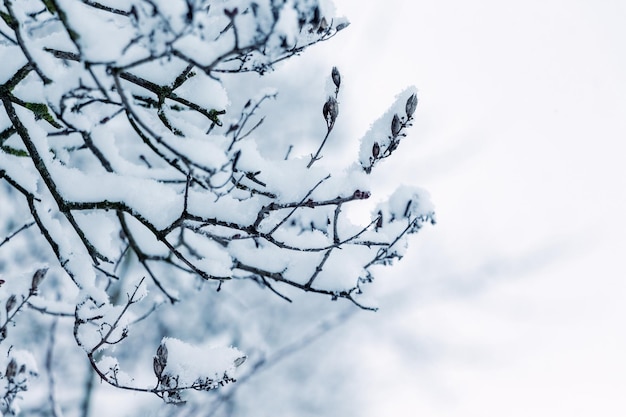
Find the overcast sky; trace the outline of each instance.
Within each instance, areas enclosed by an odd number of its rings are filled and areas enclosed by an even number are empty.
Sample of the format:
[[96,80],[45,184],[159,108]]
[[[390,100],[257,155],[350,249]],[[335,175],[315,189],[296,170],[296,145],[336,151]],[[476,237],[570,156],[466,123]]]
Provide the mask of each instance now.
[[384,1],[337,0],[340,10],[350,18],[352,25],[320,51],[342,69],[349,93],[341,103],[363,130],[406,85],[413,84],[420,90],[417,121],[394,163],[385,165],[390,183],[398,179],[428,188],[436,205],[439,224],[417,236],[406,259],[390,273],[379,295],[381,308],[373,324],[354,338],[365,346],[360,364],[361,379],[354,382],[369,416],[556,416],[626,416],[626,289],[625,246],[626,180],[625,156],[626,122],[626,3],[621,1],[529,0],[522,2],[488,0]]

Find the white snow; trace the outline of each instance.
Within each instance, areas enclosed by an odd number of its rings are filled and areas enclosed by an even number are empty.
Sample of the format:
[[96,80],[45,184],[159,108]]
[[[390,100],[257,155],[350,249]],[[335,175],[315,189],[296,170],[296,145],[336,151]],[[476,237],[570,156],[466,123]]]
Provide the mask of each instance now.
[[[407,116],[405,110],[406,102],[412,94],[417,94],[417,89],[414,87],[409,87],[396,96],[395,101],[385,114],[370,126],[370,128],[361,140],[359,159],[361,165],[365,168],[372,167],[372,150],[376,142],[379,145],[381,154],[387,149],[391,142],[391,127],[393,116],[395,115],[406,120]],[[399,149],[403,148],[402,142]]]
[[245,360],[245,355],[240,351],[233,347],[221,347],[197,346],[192,345],[178,339],[166,337],[161,341],[167,348],[167,363],[163,373],[174,377],[178,377],[178,385],[182,387],[187,386],[191,386],[198,381],[205,381],[207,378],[216,382],[216,388],[225,375],[234,377],[237,364],[241,365],[242,361]]

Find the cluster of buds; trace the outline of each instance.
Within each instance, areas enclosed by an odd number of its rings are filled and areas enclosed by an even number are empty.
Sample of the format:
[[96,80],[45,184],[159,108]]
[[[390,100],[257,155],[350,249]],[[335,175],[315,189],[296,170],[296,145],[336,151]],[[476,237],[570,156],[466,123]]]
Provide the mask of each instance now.
[[336,119],[338,115],[338,105],[337,98],[339,91],[341,83],[341,77],[337,67],[333,67],[331,71],[331,78],[333,83],[335,87],[335,91],[334,96],[329,96],[326,102],[323,107],[323,116],[326,121],[329,133],[333,127]]
[[172,376],[164,372],[168,358],[168,350],[165,343],[161,343],[158,348],[153,360],[153,369],[158,381],[158,388],[164,391],[156,394],[168,403],[179,404],[184,402],[179,392],[176,388],[178,387],[178,378]]
[[371,196],[371,193],[368,191],[355,190],[353,194],[353,198],[358,200],[367,199]]
[[320,154],[333,128],[338,115],[338,111],[339,107],[337,99],[341,83],[341,77],[337,67],[333,67],[331,73],[331,79],[335,87],[334,96],[330,95],[324,104],[322,109],[322,113],[327,126],[327,131],[325,136],[316,153],[311,155],[311,159],[306,168],[310,168],[315,161],[321,159]]
[[376,161],[390,156],[398,147],[402,137],[407,136],[401,131],[410,125],[417,106],[418,100],[416,94],[412,94],[407,100],[405,106],[405,116],[399,116],[396,112],[393,116],[390,127],[390,134],[383,143],[373,142],[370,160],[370,165],[364,169],[369,173]]
[[22,360],[18,359],[15,357],[11,357],[5,369],[4,374],[0,373],[0,379],[6,379],[6,383],[4,383],[4,392],[2,397],[0,400],[0,414],[5,415],[16,415],[18,410],[16,406],[12,403],[19,398],[20,393],[28,390],[29,378],[37,375],[36,370],[32,368]]
[[[21,300],[18,301],[18,296],[11,294],[7,299],[5,305],[6,317],[4,321],[0,326],[0,342],[7,338],[7,328],[9,324],[24,305],[25,305],[29,298],[36,295],[39,286],[45,277],[45,276],[49,268],[41,268],[36,271],[33,276],[31,282],[31,286],[27,295],[21,295]],[[0,285],[5,282],[1,279]]]

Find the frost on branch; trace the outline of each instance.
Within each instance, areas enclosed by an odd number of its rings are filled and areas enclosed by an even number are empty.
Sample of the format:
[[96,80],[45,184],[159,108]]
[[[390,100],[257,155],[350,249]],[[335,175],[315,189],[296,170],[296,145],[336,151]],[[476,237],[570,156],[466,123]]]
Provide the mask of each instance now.
[[[63,0],[4,0],[0,8],[0,175],[4,217],[0,273],[19,277],[25,264],[41,264],[25,292],[3,292],[6,314],[1,336],[23,306],[57,317],[73,317],[73,336],[101,380],[122,389],[150,392],[169,402],[180,402],[184,390],[211,390],[234,380],[232,372],[246,357],[233,347],[215,350],[206,355],[181,340],[160,336],[153,364],[155,383],[145,386],[122,370],[121,346],[132,338],[132,330],[166,304],[184,303],[203,281],[216,288],[244,288],[249,281],[289,302],[298,291],[320,294],[334,300],[343,299],[370,310],[360,297],[373,276],[371,266],[388,264],[403,254],[407,237],[435,216],[426,191],[401,187],[388,202],[380,204],[367,224],[352,224],[344,210],[371,197],[370,188],[374,166],[397,149],[413,119],[417,103],[416,90],[408,88],[362,140],[360,154],[348,160],[346,166],[332,169],[319,164],[338,119],[350,110],[341,108],[342,76],[335,66],[328,74],[332,89],[317,111],[305,115],[326,126],[325,133],[305,156],[271,160],[263,150],[273,146],[273,132],[263,131],[263,104],[277,95],[273,90],[227,92],[223,80],[247,72],[263,74],[274,69],[276,64],[336,35],[349,24],[345,19],[335,18],[326,1],[172,0],[91,1]],[[228,95],[249,94],[241,108],[234,108]],[[44,281],[45,291],[37,291],[49,267],[55,278]]]
[[16,400],[20,398],[20,393],[28,390],[30,380],[38,375],[38,370],[34,359],[31,353],[25,350],[12,350],[7,356],[3,355],[0,359],[0,411],[1,415],[15,415],[19,413],[20,409],[18,404],[16,404]]

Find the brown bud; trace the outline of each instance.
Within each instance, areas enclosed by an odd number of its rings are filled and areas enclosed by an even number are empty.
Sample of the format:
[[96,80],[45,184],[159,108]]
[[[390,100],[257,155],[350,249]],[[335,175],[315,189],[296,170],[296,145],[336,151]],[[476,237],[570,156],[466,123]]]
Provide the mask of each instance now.
[[17,373],[17,363],[13,357],[8,364],[5,373],[5,377],[9,380],[13,379]]
[[391,131],[393,138],[397,137],[401,129],[401,123],[400,119],[397,114],[394,114],[391,125]]
[[335,98],[329,96],[326,102],[323,107],[323,115],[326,121],[329,131],[333,127],[336,119],[338,115],[338,104]]
[[157,357],[165,363],[167,362],[168,352],[166,345],[163,343],[161,343],[157,350]]
[[166,366],[168,353],[165,344],[162,343],[158,348],[155,356],[153,360],[153,369],[156,376],[160,378]]
[[412,117],[416,109],[417,103],[418,105],[418,100],[416,94],[412,94],[407,101],[406,104],[405,108],[407,117],[410,118]]
[[375,142],[372,149],[372,155],[375,159],[378,158],[378,157],[380,153],[380,147],[378,143],[376,142]]
[[31,292],[34,293],[36,292],[39,286],[45,277],[46,274],[48,270],[48,268],[41,268],[36,271],[33,276],[31,284]]
[[340,87],[341,79],[340,74],[337,68],[338,67],[333,67],[331,72],[332,80],[337,89]]
[[6,303],[6,309],[7,313],[14,308],[17,303],[17,299],[15,295],[13,293],[8,299]]

